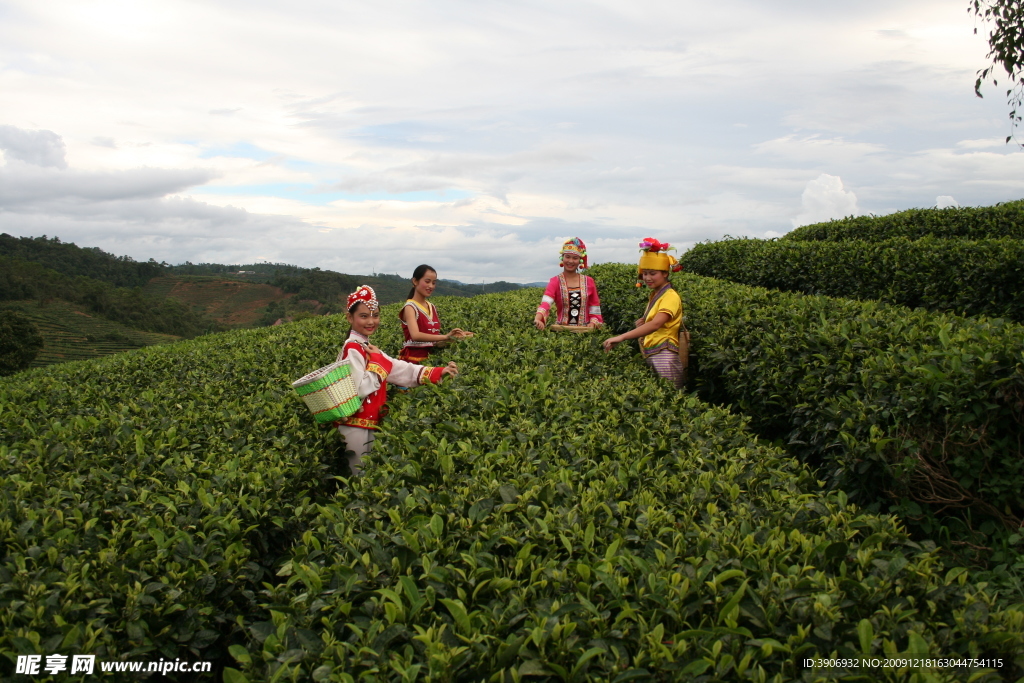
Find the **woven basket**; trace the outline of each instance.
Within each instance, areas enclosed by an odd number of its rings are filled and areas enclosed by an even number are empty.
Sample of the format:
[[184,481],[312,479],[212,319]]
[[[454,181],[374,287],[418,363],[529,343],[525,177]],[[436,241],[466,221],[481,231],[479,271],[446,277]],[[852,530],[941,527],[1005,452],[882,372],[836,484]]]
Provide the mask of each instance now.
[[359,410],[363,400],[357,395],[355,383],[352,378],[349,360],[342,360],[316,370],[293,382],[292,386],[296,393],[304,402],[313,414],[318,424],[329,423],[346,418]]

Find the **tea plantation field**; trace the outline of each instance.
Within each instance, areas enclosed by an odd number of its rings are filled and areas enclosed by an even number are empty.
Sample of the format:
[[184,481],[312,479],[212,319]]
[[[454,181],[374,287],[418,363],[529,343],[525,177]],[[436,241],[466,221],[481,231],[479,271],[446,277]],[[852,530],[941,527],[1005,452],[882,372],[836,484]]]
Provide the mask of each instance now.
[[[0,678],[34,680],[13,674],[18,653],[96,654],[101,659],[211,659],[217,671],[197,681],[579,681],[772,680],[1006,680],[1024,675],[1024,614],[960,567],[946,566],[933,543],[914,543],[896,519],[862,511],[841,491],[826,492],[808,467],[753,434],[746,418],[674,390],[654,378],[627,344],[605,355],[598,336],[536,332],[529,324],[540,292],[528,290],[473,298],[435,298],[445,323],[478,332],[437,359],[458,362],[463,374],[439,387],[420,387],[397,397],[362,478],[349,480],[336,432],[320,431],[289,389],[289,381],[333,359],[347,330],[342,316],[314,318],[273,328],[244,330],[23,373],[0,383]],[[802,666],[805,657],[1001,657],[1002,667],[813,670]],[[400,340],[395,307],[386,307],[375,344],[396,353]],[[620,318],[638,313],[625,293],[608,300]]]
[[[707,400],[732,405],[749,416],[759,433],[786,445],[788,451],[818,468],[819,475],[862,503],[903,500],[902,514],[926,522],[938,511],[973,518],[977,532],[990,536],[974,540],[987,546],[998,529],[1020,530],[1024,509],[1019,495],[1024,481],[1024,326],[1003,320],[960,316],[880,303],[768,290],[685,273],[676,278],[693,336],[693,359],[699,368],[694,385]],[[608,309],[605,320],[614,332],[629,329],[647,296],[635,287],[635,268],[606,263],[593,269]],[[1024,559],[1017,557],[1020,569],[1024,574]]]
[[1016,200],[991,206],[973,207],[953,207],[942,209],[910,209],[883,216],[870,215],[851,217],[803,226],[791,231],[782,238],[787,241],[834,241],[857,240],[882,241],[900,237],[918,239],[923,237],[980,239],[995,238],[1024,239],[1024,200]]
[[34,322],[44,339],[44,345],[33,362],[31,367],[40,367],[75,360],[86,360],[151,345],[170,343],[179,340],[179,336],[137,330],[99,316],[85,313],[81,310],[82,306],[60,300],[53,300],[44,305],[37,301],[25,301],[7,302],[4,306],[22,312]]
[[929,236],[918,239],[899,237],[882,241],[860,240],[835,241],[782,239],[778,240],[734,239],[698,244],[680,258],[688,272],[755,286],[848,298],[882,301],[893,304],[973,315],[1007,318],[1024,323],[1024,240],[1016,238],[985,239],[943,238]]

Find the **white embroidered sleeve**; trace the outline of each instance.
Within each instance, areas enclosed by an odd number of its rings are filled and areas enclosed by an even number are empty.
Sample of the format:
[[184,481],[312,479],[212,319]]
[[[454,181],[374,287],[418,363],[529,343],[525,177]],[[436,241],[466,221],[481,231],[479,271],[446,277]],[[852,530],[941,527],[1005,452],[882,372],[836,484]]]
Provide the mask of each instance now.
[[[380,388],[382,381],[378,374],[367,371],[367,360],[362,354],[351,349],[347,356],[349,360],[353,381],[356,386],[357,394],[360,398],[364,398],[374,393]],[[342,359],[343,350],[338,356],[338,360]]]
[[390,373],[387,378],[388,383],[406,387],[420,386],[421,382],[421,376],[425,366],[388,357],[392,363],[392,368]]

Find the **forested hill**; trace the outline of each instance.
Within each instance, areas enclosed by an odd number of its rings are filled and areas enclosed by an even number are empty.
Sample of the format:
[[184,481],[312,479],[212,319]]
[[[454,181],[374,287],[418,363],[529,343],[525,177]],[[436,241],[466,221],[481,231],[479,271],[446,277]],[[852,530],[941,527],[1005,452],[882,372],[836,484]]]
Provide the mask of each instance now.
[[[390,274],[354,275],[281,263],[239,264],[199,263],[186,262],[178,265],[159,263],[151,258],[143,263],[128,256],[115,256],[96,247],[80,247],[73,243],[61,241],[59,237],[16,237],[0,232],[0,255],[38,264],[64,275],[73,277],[82,276],[108,283],[117,287],[144,287],[153,277],[191,275],[235,276],[242,272],[241,278],[248,282],[260,282],[279,287],[299,300],[316,300],[333,308],[339,297],[353,291],[360,283],[373,286],[383,304],[405,300],[409,287],[409,275]],[[467,296],[515,290],[521,285],[504,281],[475,285],[439,280],[435,295]]]
[[[344,312],[346,295],[362,284],[373,286],[383,304],[405,301],[411,283],[406,275],[353,275],[280,263],[245,264],[186,263],[174,266],[151,259],[142,263],[128,256],[115,256],[98,248],[81,247],[56,237],[16,237],[0,232],[0,367],[4,367],[4,329],[13,330],[11,320],[16,318],[42,338],[42,347],[18,356],[10,371],[72,359],[84,359],[181,337],[189,338],[237,327],[255,327]],[[518,289],[520,285],[504,282],[470,285],[442,280],[435,291],[438,295],[466,296]]]
[[[345,296],[363,284],[373,287],[378,298],[384,304],[399,302],[407,298],[410,287],[410,279],[401,275],[377,274],[373,276],[351,275],[313,268],[294,271],[279,271],[268,283],[290,293],[295,293],[298,300],[311,299],[326,303],[343,301]],[[473,296],[483,293],[494,293],[520,289],[520,285],[503,281],[478,285],[469,285],[439,279],[434,294],[440,296]]]
[[206,332],[223,330],[223,326],[201,314],[193,311],[175,299],[146,297],[138,287],[116,287],[105,281],[84,276],[69,276],[38,263],[0,255],[0,303],[7,301],[45,301],[58,299],[78,304],[89,312],[138,330],[188,337],[194,337]]
[[108,283],[117,287],[142,287],[153,277],[165,274],[167,264],[158,263],[152,259],[146,262],[138,262],[128,256],[115,256],[98,248],[84,248],[68,242],[63,242],[57,237],[14,237],[5,233],[0,233],[0,255],[38,264],[62,274],[73,277],[82,276]]

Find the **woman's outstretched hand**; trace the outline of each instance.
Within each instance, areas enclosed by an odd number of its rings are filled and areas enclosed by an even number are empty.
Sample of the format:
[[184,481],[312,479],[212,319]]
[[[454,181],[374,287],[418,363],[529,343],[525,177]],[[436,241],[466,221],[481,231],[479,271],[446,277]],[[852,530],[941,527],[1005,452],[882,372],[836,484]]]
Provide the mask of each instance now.
[[441,372],[442,378],[447,375],[453,377],[459,374],[458,368],[455,362],[451,361]]
[[615,346],[623,341],[620,336],[616,336],[607,339],[601,344],[606,352],[610,351]]

